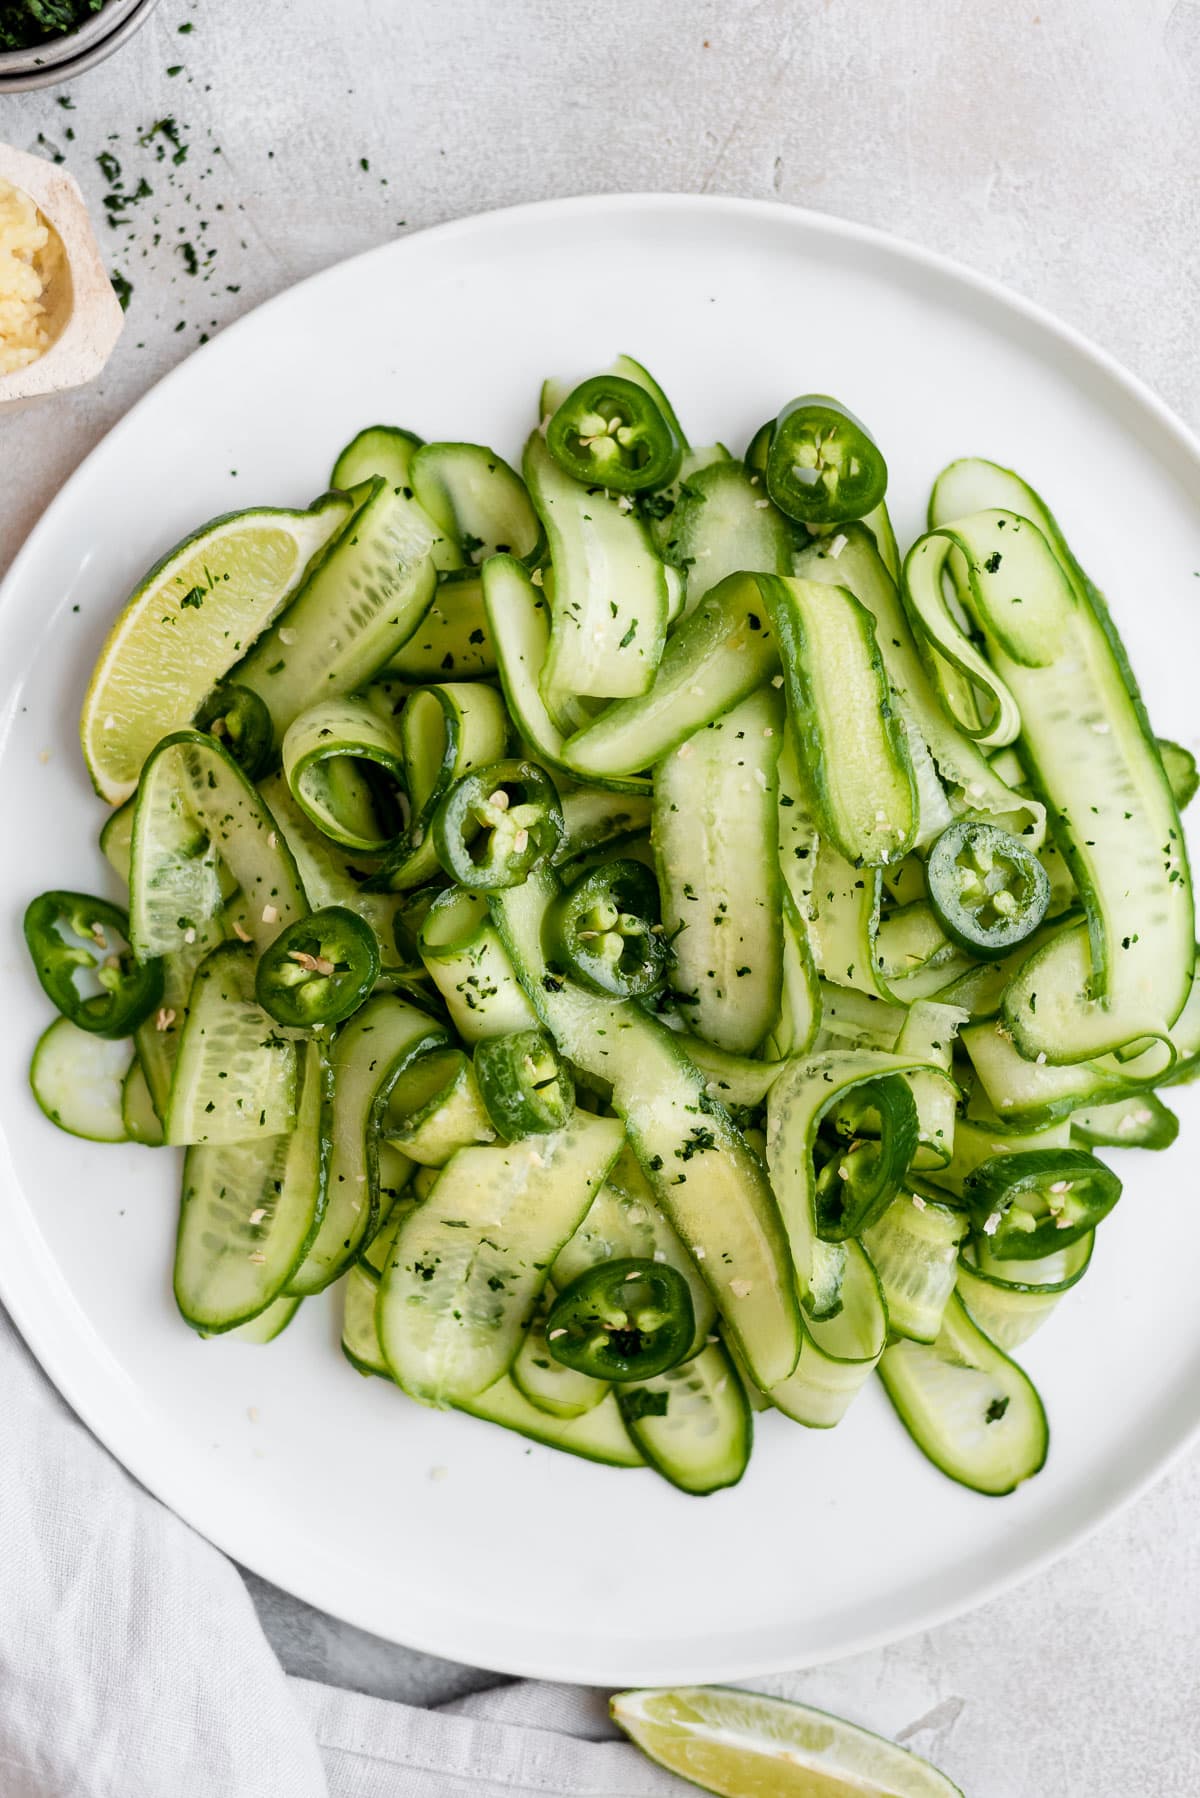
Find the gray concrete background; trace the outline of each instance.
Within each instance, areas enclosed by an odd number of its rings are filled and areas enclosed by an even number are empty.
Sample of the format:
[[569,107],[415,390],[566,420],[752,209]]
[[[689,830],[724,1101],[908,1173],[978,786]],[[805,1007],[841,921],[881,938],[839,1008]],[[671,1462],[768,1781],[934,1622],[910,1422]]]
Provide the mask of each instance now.
[[[20,148],[62,153],[96,209],[110,265],[133,284],[125,340],[105,377],[84,394],[0,422],[0,573],[59,484],[128,405],[199,341],[301,276],[408,229],[517,201],[589,191],[675,189],[773,197],[876,225],[953,255],[1041,301],[1101,341],[1195,424],[1200,423],[1200,106],[1200,4],[1195,0],[618,0],[588,8],[572,0],[258,0],[165,0],[144,32],[116,58],[62,91],[0,98],[0,138]],[[1190,1798],[1200,1791],[1200,1458],[1193,1456],[1149,1496],[1037,1581],[947,1627],[807,1676],[805,1694],[883,1729],[908,1719],[913,1746],[946,1759],[971,1795]],[[489,1681],[489,1676],[389,1647],[248,1579],[266,1629],[289,1670],[383,1696],[436,1703]]]

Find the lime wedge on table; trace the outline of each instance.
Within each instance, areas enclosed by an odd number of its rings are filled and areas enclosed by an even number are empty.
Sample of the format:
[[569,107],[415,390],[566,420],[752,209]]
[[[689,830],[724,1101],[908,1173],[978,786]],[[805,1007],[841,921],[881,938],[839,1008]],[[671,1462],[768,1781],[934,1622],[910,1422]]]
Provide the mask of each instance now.
[[611,1705],[613,1718],[645,1754],[677,1775],[726,1798],[962,1798],[958,1788],[925,1761],[885,1739],[819,1710],[721,1686],[679,1688],[618,1693]]
[[306,512],[263,508],[219,518],[176,547],[148,574],[124,606],[99,656],[84,703],[80,727],[83,753],[96,790],[114,805],[130,797],[147,754],[165,733],[187,725],[213,686],[240,658],[296,590],[311,560],[349,515],[350,501],[331,495]]

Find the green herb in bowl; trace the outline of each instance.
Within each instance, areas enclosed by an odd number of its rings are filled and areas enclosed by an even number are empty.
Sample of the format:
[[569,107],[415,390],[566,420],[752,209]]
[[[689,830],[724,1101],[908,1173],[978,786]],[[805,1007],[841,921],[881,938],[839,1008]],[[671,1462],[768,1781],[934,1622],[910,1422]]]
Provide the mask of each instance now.
[[107,0],[0,0],[0,50],[24,49],[74,31],[91,16],[101,11]]

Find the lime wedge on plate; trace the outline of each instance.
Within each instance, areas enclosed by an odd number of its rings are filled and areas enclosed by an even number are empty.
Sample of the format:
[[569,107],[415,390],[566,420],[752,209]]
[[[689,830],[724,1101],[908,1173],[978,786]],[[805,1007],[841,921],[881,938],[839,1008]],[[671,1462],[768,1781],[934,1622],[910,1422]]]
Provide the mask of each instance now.
[[682,1687],[618,1693],[610,1704],[614,1719],[644,1753],[671,1772],[725,1798],[962,1798],[958,1788],[925,1761],[892,1742],[821,1711],[748,1692],[720,1687]]
[[350,514],[351,502],[340,495],[329,495],[307,513],[265,508],[219,518],[177,546],[149,573],[124,606],[99,656],[84,703],[80,727],[83,752],[96,791],[111,803],[120,804],[134,791],[142,764],[152,748],[168,732],[187,725],[214,685],[240,658],[297,589],[311,561]]

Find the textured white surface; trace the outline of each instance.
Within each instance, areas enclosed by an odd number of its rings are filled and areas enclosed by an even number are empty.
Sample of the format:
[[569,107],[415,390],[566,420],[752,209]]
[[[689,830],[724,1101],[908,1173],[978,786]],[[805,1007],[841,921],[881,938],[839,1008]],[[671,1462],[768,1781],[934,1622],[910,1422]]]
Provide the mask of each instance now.
[[[60,482],[126,406],[198,339],[300,276],[406,228],[517,200],[581,191],[664,188],[774,196],[892,229],[995,274],[1090,332],[1161,391],[1194,424],[1200,421],[1199,301],[1200,4],[1159,0],[758,0],[618,0],[587,10],[568,0],[338,0],[253,8],[218,0],[194,12],[167,0],[139,39],[72,88],[70,113],[53,93],[0,100],[0,136],[33,149],[39,132],[59,145],[94,203],[111,188],[93,158],[111,149],[132,187],[143,170],[156,193],[129,211],[135,230],[109,234],[113,262],[135,285],[119,353],[95,388],[0,423],[0,568]],[[1033,1798],[1040,1793],[1193,1795],[1200,1787],[1196,1618],[1200,1613],[1200,1463],[1192,1460],[1136,1508],[1042,1579],[954,1624],[803,1679],[804,1694],[888,1731],[909,1730],[975,1798]],[[465,1675],[363,1638],[260,1590],[260,1603],[283,1657],[297,1670],[383,1693],[432,1699],[463,1688]],[[135,130],[170,114],[191,150],[179,166],[134,143]],[[797,295],[796,329],[819,349],[821,295]],[[181,241],[196,244],[202,272],[189,277]],[[604,269],[583,267],[580,281],[604,281]]]

